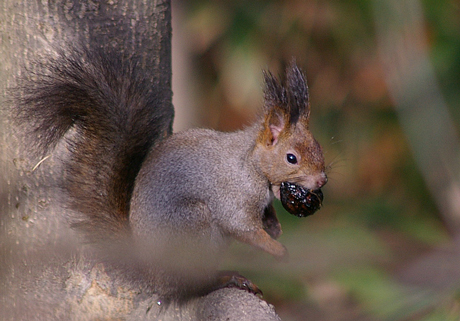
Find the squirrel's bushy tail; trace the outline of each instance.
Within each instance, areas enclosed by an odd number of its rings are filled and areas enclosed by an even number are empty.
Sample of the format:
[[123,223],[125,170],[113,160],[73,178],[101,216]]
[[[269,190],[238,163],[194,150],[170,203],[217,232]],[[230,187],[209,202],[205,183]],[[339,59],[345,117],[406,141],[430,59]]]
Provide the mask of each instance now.
[[119,236],[121,231],[128,231],[128,224],[129,205],[135,179],[144,159],[152,145],[158,140],[170,134],[174,110],[169,100],[163,99],[148,77],[149,73],[144,73],[135,59],[124,59],[115,53],[95,52],[82,49],[61,52],[44,62],[38,63],[40,72],[28,73],[20,85],[20,91],[15,106],[17,119],[22,123],[42,151],[47,151],[54,147],[63,137],[68,141],[69,154],[63,157],[65,172],[63,186],[69,197],[69,206],[81,216],[74,225],[85,233],[92,242],[101,240],[111,234]]

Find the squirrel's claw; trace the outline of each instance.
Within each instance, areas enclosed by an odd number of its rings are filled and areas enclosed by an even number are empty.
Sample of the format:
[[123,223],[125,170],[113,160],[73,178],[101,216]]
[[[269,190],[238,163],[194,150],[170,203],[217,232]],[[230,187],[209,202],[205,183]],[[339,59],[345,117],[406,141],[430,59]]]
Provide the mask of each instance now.
[[235,271],[221,271],[219,277],[219,281],[220,285],[218,288],[234,287],[241,289],[259,296],[263,298],[263,293],[258,286],[248,279],[241,275]]

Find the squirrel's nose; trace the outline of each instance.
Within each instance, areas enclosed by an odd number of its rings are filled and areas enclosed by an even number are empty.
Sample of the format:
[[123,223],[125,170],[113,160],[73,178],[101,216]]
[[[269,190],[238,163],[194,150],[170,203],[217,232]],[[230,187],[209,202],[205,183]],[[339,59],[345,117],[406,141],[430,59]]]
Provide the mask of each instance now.
[[326,174],[324,173],[322,173],[322,175],[317,181],[317,183],[318,189],[322,187],[327,183],[328,179]]

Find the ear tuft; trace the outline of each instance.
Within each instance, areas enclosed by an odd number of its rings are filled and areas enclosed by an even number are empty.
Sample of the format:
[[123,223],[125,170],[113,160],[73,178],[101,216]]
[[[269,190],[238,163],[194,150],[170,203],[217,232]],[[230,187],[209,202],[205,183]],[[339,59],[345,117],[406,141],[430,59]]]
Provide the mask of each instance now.
[[288,103],[287,98],[286,91],[279,81],[274,77],[270,71],[263,71],[265,84],[264,97],[266,112],[273,110],[275,108],[287,108]]
[[287,99],[289,107],[290,115],[289,122],[293,124],[297,123],[300,117],[309,118],[310,109],[309,108],[309,97],[308,88],[305,76],[296,64],[295,60],[293,58],[286,71],[286,83]]
[[264,105],[266,114],[271,114],[276,111],[282,113],[289,124],[295,124],[299,121],[300,117],[308,122],[309,114],[309,99],[308,88],[304,74],[301,71],[296,64],[295,59],[292,59],[286,70],[285,79],[285,83],[283,84],[268,71],[264,71],[265,88],[264,95],[265,104]]

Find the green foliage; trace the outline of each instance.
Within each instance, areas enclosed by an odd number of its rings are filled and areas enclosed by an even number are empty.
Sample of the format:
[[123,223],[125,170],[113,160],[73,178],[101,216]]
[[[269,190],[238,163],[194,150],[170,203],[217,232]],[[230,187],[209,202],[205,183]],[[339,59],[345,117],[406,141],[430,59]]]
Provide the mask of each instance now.
[[404,320],[422,311],[432,310],[441,299],[426,289],[405,287],[395,282],[392,278],[381,271],[374,268],[364,268],[341,272],[336,277],[339,283],[343,284],[349,289],[352,294],[363,306],[366,311],[384,320]]

